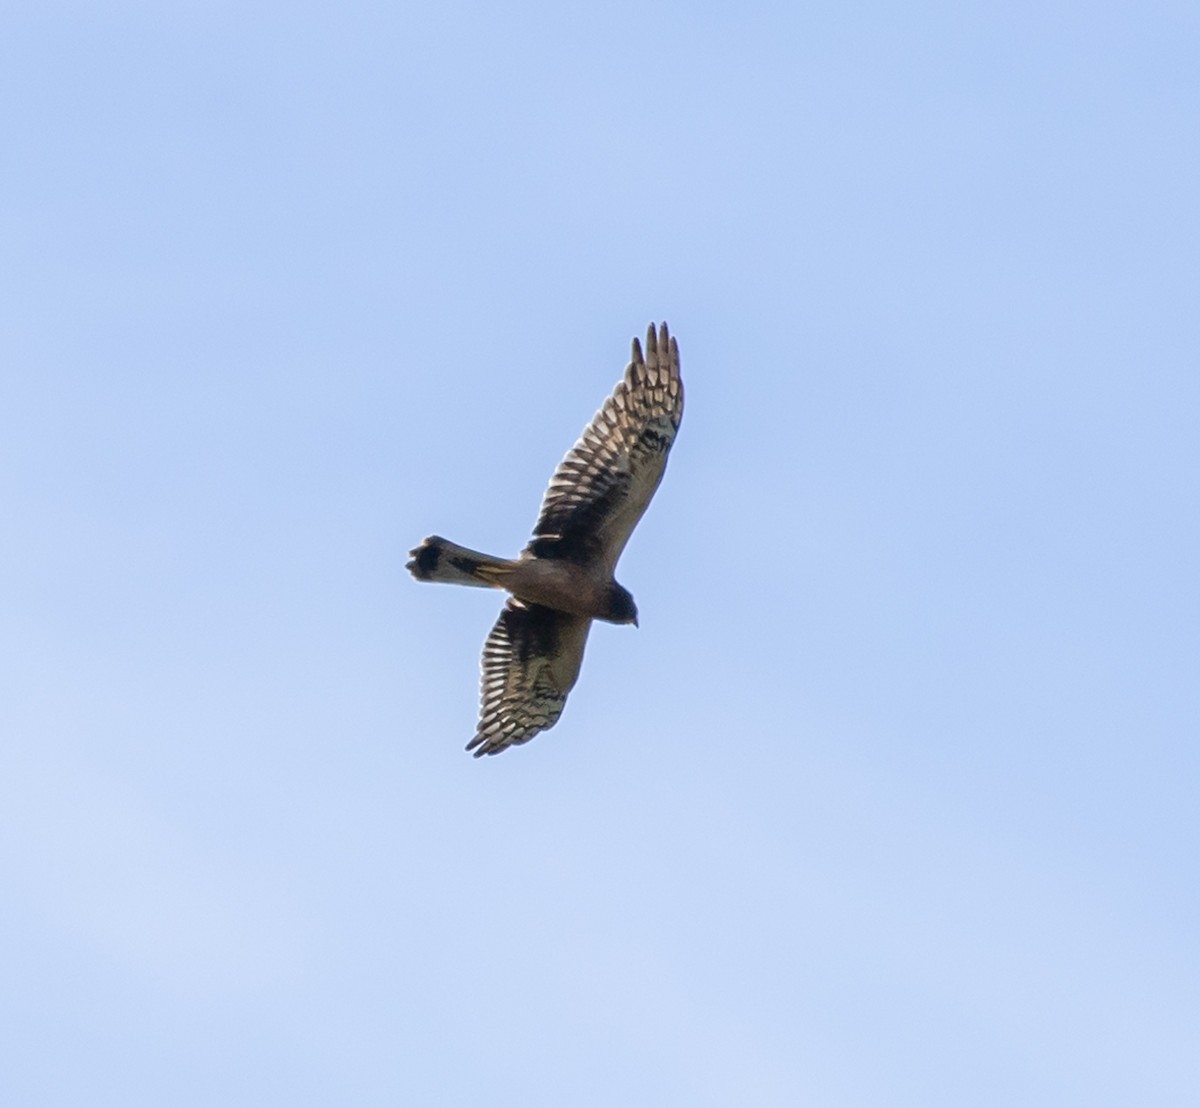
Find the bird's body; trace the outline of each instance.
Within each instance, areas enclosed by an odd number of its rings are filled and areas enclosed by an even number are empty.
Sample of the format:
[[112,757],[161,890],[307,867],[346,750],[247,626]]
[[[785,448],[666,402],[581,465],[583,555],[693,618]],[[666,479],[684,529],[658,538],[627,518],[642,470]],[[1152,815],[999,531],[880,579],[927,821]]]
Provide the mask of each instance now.
[[522,743],[555,724],[578,675],[591,620],[637,624],[637,610],[632,597],[612,576],[621,552],[658,486],[683,414],[683,393],[677,346],[664,323],[656,334],[653,325],[648,329],[645,358],[637,339],[624,377],[557,469],[544,496],[533,538],[516,560],[497,558],[432,535],[413,551],[408,568],[418,580],[500,588],[512,594],[484,646],[481,717],[476,736],[467,747],[477,755],[497,753],[511,745]]
[[542,605],[562,612],[619,623],[628,621],[614,612],[611,595],[614,582],[591,569],[559,558],[538,556],[526,549],[517,559],[507,560],[465,548],[439,536],[430,536],[413,552],[414,564],[409,568],[419,580],[503,589],[523,602]]

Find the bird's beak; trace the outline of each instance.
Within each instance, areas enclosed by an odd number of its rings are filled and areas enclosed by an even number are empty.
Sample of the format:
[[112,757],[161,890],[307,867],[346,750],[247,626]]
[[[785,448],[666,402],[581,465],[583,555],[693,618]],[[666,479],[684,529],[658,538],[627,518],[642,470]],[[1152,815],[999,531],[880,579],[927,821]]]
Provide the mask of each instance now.
[[635,628],[639,627],[638,619],[636,615],[633,619],[633,623],[635,627]]

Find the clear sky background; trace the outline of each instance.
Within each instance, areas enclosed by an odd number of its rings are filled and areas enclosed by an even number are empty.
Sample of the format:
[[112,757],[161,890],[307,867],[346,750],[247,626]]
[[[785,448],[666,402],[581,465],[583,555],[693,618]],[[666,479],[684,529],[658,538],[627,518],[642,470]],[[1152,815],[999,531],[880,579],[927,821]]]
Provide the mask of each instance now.
[[[0,626],[0,1072],[12,1105],[1053,1106],[1200,1104],[1200,447],[1200,13],[1193,3],[295,4],[9,2],[0,18],[0,360]],[[667,319],[680,341],[689,406],[664,484],[619,567],[641,610],[641,628],[598,626],[562,722],[528,746],[478,762],[462,751],[477,718],[478,657],[500,596],[416,585],[403,570],[407,550],[429,532],[509,555],[525,543],[548,475],[615,382],[649,320]]]

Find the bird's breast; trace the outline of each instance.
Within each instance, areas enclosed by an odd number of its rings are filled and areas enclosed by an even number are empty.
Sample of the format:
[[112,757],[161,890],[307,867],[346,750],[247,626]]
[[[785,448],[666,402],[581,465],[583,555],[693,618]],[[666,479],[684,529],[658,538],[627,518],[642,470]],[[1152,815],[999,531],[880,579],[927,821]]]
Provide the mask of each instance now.
[[556,559],[529,557],[519,560],[504,582],[504,587],[519,599],[576,615],[600,618],[607,612],[610,581],[578,564]]

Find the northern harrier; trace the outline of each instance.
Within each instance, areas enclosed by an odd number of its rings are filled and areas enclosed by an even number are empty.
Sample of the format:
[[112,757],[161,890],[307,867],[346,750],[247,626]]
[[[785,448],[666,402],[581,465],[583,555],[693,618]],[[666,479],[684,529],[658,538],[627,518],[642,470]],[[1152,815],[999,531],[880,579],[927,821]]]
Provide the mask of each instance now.
[[481,710],[477,733],[467,746],[477,756],[498,753],[555,725],[578,676],[591,620],[637,624],[637,609],[629,592],[614,580],[614,570],[627,541],[661,481],[682,416],[684,401],[677,345],[665,324],[647,329],[645,357],[636,337],[624,377],[555,471],[543,499],[533,538],[515,561],[501,559],[431,536],[413,551],[407,567],[418,580],[500,588],[512,594],[485,643],[482,659]]

